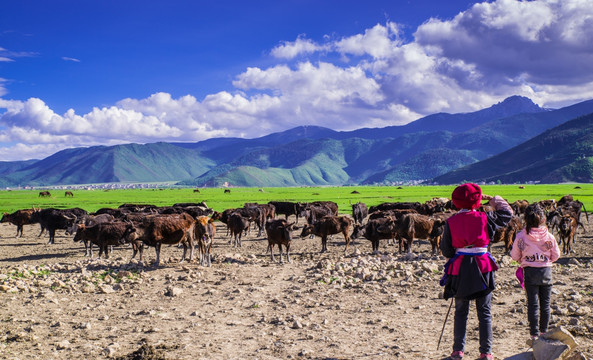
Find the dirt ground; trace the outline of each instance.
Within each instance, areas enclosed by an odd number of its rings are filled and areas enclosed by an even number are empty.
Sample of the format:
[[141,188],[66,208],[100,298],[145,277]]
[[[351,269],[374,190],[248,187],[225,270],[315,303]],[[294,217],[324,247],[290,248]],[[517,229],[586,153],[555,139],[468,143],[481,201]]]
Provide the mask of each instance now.
[[[252,231],[239,249],[229,246],[224,225],[220,223],[214,245],[212,267],[203,267],[195,262],[177,263],[183,250],[176,247],[163,247],[160,267],[154,268],[155,251],[151,248],[145,250],[144,264],[129,260],[132,252],[128,247],[115,248],[109,259],[88,258],[84,258],[84,247],[59,231],[54,245],[48,245],[46,236],[38,237],[39,225],[25,225],[23,238],[15,238],[16,226],[4,223],[0,227],[0,359],[71,359],[75,358],[172,359],[441,359],[450,354],[452,342],[452,313],[447,323],[439,350],[437,345],[449,303],[442,299],[439,283],[444,257],[430,257],[430,245],[424,241],[415,241],[413,256],[399,256],[396,246],[382,242],[380,254],[371,255],[371,243],[364,239],[353,242],[345,255],[343,235],[336,235],[329,242],[329,252],[320,255],[321,239],[299,239],[300,230],[295,230],[290,263],[271,262],[265,238]],[[584,355],[593,358],[593,224],[587,224],[587,233],[578,236],[574,254],[562,257],[555,266],[552,325],[563,325],[575,336]],[[514,276],[515,268],[500,246],[494,246],[493,253],[500,266],[493,303],[494,354],[496,359],[505,359],[529,350],[525,297]],[[479,356],[476,314],[471,311],[465,356],[471,360]]]

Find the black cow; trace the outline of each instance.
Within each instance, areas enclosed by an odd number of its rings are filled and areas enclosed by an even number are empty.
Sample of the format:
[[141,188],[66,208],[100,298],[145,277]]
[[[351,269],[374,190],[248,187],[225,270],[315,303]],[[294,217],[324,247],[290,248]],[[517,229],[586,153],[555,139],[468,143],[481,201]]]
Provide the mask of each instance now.
[[294,223],[289,223],[283,219],[274,220],[266,222],[265,226],[268,242],[268,246],[271,256],[271,261],[274,262],[275,260],[273,252],[274,245],[278,245],[280,256],[280,263],[283,263],[283,259],[282,246],[284,245],[286,249],[286,256],[289,263],[291,262],[289,253],[291,242],[291,233],[292,227]]
[[285,219],[287,220],[289,216],[295,215],[297,225],[299,217],[302,217],[302,212],[300,208],[299,203],[291,202],[271,201],[267,203],[275,207],[275,212],[278,216],[282,214],[285,215]]
[[352,204],[352,214],[355,224],[362,224],[364,220],[368,215],[368,208],[366,204],[361,202],[357,202],[356,204]]
[[[55,232],[58,229],[69,229],[79,216],[83,216],[86,212],[84,210],[78,208],[61,210],[63,209],[48,208],[46,209],[36,210],[31,215],[31,223],[40,223],[41,229],[40,236],[46,228],[49,235],[49,244],[54,244]],[[82,210],[82,212],[78,211]]]

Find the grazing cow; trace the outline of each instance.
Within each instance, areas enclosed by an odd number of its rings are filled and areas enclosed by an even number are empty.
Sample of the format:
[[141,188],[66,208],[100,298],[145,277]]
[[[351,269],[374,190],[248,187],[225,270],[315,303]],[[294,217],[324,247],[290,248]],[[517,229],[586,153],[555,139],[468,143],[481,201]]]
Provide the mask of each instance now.
[[296,216],[296,224],[298,224],[298,220],[300,215],[302,218],[302,212],[300,207],[298,203],[290,202],[273,201],[269,201],[268,204],[273,205],[275,209],[275,212],[277,215],[284,214],[287,221],[289,216],[294,215]]
[[514,215],[509,222],[506,227],[499,227],[495,232],[493,237],[488,246],[488,251],[490,251],[492,244],[500,242],[504,242],[505,252],[506,254],[510,254],[513,244],[515,238],[518,233],[524,228],[524,224],[522,219],[518,216]]
[[51,193],[48,191],[40,191],[38,197],[51,197]]
[[561,218],[558,231],[559,236],[559,240],[563,245],[563,254],[568,254],[572,251],[572,246],[571,241],[573,241],[577,231],[578,222],[572,215],[566,214]]
[[193,192],[196,193],[200,193],[200,190],[198,189],[194,189]]
[[72,197],[75,195],[70,191],[65,191],[65,197]]
[[231,192],[231,190],[229,189],[225,189],[224,192],[226,194],[230,194]]
[[[229,243],[233,245],[233,247],[241,247],[241,242],[242,232],[249,230],[250,223],[248,219],[244,217],[238,212],[234,212],[229,215],[227,226],[230,233],[230,237]],[[232,241],[234,236],[234,242]]]
[[[91,250],[92,244],[95,244],[99,247],[99,259],[104,252],[106,260],[109,256],[109,247],[112,246],[119,245],[119,241],[123,236],[128,224],[124,222],[112,222],[108,223],[97,223],[91,226],[87,226],[84,224],[79,224],[77,228],[75,237],[74,238],[74,242],[83,241],[85,244],[85,249],[87,242],[91,244],[88,248],[88,256],[92,258],[92,250]],[[136,248],[135,246],[134,254],[135,256]]]
[[77,217],[71,210],[63,210],[52,208],[45,209],[37,210],[31,214],[31,223],[40,223],[41,229],[40,236],[46,228],[49,235],[49,244],[54,244],[55,234],[56,229],[68,229],[76,221]]
[[366,204],[361,202],[357,202],[356,204],[352,204],[352,215],[355,224],[362,224],[364,220],[368,215],[368,208]]
[[322,243],[321,253],[328,251],[327,250],[327,236],[335,234],[342,233],[346,243],[345,252],[347,252],[350,239],[349,233],[354,221],[346,216],[327,216],[320,219],[315,223],[311,225],[307,225],[302,229],[301,237],[305,237],[309,235],[315,235],[321,237]]
[[196,220],[194,228],[194,238],[197,243],[200,264],[203,266],[211,266],[211,252],[212,244],[216,231],[216,227],[213,220],[205,216],[199,216]]
[[24,209],[22,210],[18,210],[10,214],[5,212],[1,220],[0,218],[0,223],[8,222],[13,224],[17,226],[16,238],[23,235],[23,229],[24,225],[32,224],[31,220],[31,216],[34,211],[33,209]]
[[193,228],[195,224],[195,219],[185,213],[177,215],[158,215],[147,217],[140,223],[128,223],[125,231],[119,243],[132,243],[138,240],[141,241],[146,245],[155,247],[156,257],[155,267],[160,265],[160,250],[162,244],[175,245],[180,243],[183,244],[184,250],[180,263],[185,261],[188,248],[190,249],[189,261],[193,260]]
[[278,245],[280,256],[280,263],[283,263],[283,259],[282,246],[286,247],[286,256],[289,263],[291,262],[289,253],[291,242],[291,233],[292,227],[294,223],[289,223],[283,219],[279,219],[266,222],[265,226],[268,242],[268,246],[271,256],[271,261],[274,262],[275,260],[273,252],[274,245]]
[[[383,217],[381,218],[371,219],[364,225],[355,225],[351,237],[352,239],[356,239],[362,236],[371,241],[372,249],[373,253],[378,253],[379,249],[380,241],[382,239],[394,240],[397,235],[397,232],[394,226],[391,231],[390,228],[381,226],[384,225],[388,222],[392,222],[396,220],[392,217]],[[380,226],[386,232],[380,232],[377,230]]]

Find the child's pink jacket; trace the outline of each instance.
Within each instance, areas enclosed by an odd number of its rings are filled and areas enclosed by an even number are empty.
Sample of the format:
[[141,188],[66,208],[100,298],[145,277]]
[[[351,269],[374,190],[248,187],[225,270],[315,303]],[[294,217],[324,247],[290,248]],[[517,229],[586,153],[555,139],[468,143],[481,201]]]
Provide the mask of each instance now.
[[525,229],[520,232],[515,238],[511,252],[511,256],[513,260],[520,262],[521,267],[548,267],[560,257],[560,251],[554,236],[548,230],[544,225],[540,227],[531,229],[530,234],[526,233]]

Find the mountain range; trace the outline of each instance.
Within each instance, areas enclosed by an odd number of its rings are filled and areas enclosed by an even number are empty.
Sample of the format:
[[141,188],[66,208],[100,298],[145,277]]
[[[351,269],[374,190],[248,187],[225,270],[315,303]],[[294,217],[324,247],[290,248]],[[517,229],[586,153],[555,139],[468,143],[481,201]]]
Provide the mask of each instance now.
[[[222,185],[262,187],[279,186],[307,186],[361,184],[389,184],[399,182],[416,182],[421,180],[443,184],[463,181],[542,182],[593,181],[591,165],[593,140],[587,133],[593,133],[586,123],[593,112],[593,99],[559,109],[543,109],[526,97],[512,96],[497,104],[475,112],[455,114],[441,113],[430,115],[404,125],[379,128],[364,128],[351,131],[338,131],[316,126],[302,126],[254,139],[232,138],[215,138],[193,143],[169,143],[133,144],[67,149],[41,160],[0,162],[0,186],[4,187],[126,182],[174,182],[187,186],[213,187]],[[543,143],[550,147],[544,150],[537,147]]]

